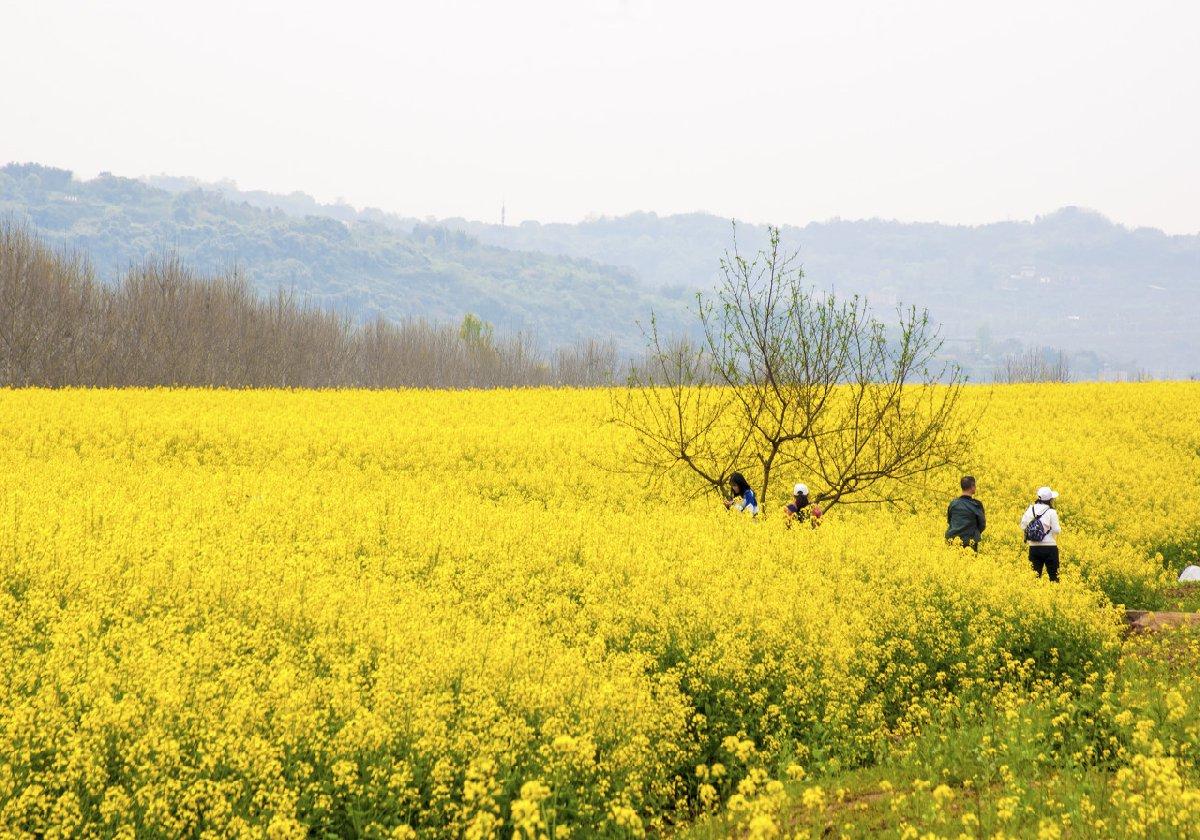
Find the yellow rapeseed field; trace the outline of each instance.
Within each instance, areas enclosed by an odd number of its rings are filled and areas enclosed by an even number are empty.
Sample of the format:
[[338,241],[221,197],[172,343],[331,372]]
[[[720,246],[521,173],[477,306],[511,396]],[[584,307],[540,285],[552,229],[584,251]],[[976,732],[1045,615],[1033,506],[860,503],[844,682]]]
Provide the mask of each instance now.
[[[628,432],[610,421],[606,391],[416,392],[4,391],[0,404],[0,834],[49,836],[490,837],[638,836],[691,820],[766,781],[867,763],[963,690],[987,684],[1002,693],[1035,680],[1092,685],[1113,667],[1119,652],[1118,604],[1148,599],[1195,550],[1200,514],[1200,392],[1198,384],[1012,386],[969,391],[983,421],[965,467],[976,475],[990,521],[979,556],[944,545],[944,504],[957,493],[957,474],[944,476],[945,494],[915,501],[918,513],[835,506],[819,529],[783,527],[783,497],[765,499],[758,520],[726,512],[714,497],[693,499],[682,475],[652,485],[624,464]],[[1061,490],[1063,584],[1039,581],[1027,570],[1017,520],[1041,483]]]

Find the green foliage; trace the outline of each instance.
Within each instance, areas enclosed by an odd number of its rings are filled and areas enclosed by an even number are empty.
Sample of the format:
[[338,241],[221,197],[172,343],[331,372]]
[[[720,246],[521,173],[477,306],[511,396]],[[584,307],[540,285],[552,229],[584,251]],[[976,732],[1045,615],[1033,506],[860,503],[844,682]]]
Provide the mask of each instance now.
[[74,179],[69,171],[30,164],[13,164],[0,168],[0,217],[32,225],[45,242],[87,254],[102,279],[112,281],[130,266],[171,251],[199,274],[217,274],[236,266],[260,293],[272,294],[280,288],[296,292],[301,298],[364,320],[380,314],[394,321],[415,317],[454,324],[470,310],[503,332],[524,332],[545,350],[585,338],[614,336],[626,351],[641,347],[636,323],[654,310],[671,319],[684,310],[681,304],[644,289],[629,272],[587,261],[481,244],[477,238],[446,226],[414,223],[374,211],[357,212],[343,205],[319,205],[309,197],[240,193],[223,184],[210,189],[184,179],[156,179],[165,188],[105,173],[87,182]]
[[[1200,700],[1200,683],[1194,678],[1200,662],[1200,634],[1179,630],[1131,638],[1116,668],[1084,678],[1037,683],[1022,692],[997,695],[987,691],[951,699],[912,738],[896,744],[890,754],[873,767],[846,772],[830,772],[788,785],[771,811],[772,824],[795,837],[1090,837],[1128,836],[1170,838],[1195,836],[1200,768],[1197,758],[1195,709]],[[700,823],[683,835],[696,840],[746,835],[736,815],[724,815]]]
[[472,313],[467,313],[460,324],[459,333],[459,338],[470,347],[477,348],[490,348],[494,342],[494,329],[493,325],[484,321]]
[[[67,171],[25,163],[0,167],[0,211],[31,221],[49,240],[93,253],[101,273],[109,276],[164,249],[174,249],[200,272],[217,273],[236,261],[258,288],[271,291],[283,285],[356,316],[423,316],[439,321],[459,322],[468,307],[503,331],[528,330],[547,348],[590,335],[614,336],[624,351],[640,349],[638,323],[655,310],[665,335],[679,329],[695,292],[713,287],[730,220],[706,213],[670,215],[636,213],[569,224],[496,225],[453,218],[432,223],[341,203],[323,204],[305,194],[239,190],[233,183],[160,176],[137,181],[106,175],[81,183]],[[1194,274],[1200,255],[1200,235],[1172,236],[1147,228],[1128,229],[1090,211],[1068,207],[1027,222],[1002,222],[974,227],[881,220],[831,220],[782,229],[785,239],[801,244],[804,269],[817,285],[846,297],[861,295],[884,313],[899,299],[925,307],[944,328],[946,357],[959,363],[974,381],[990,381],[1006,357],[1047,346],[1067,351],[1073,379],[1091,379],[1104,375],[1200,375],[1200,337],[1191,321],[1200,301]],[[767,225],[740,225],[745,247],[752,252],[768,243]]]

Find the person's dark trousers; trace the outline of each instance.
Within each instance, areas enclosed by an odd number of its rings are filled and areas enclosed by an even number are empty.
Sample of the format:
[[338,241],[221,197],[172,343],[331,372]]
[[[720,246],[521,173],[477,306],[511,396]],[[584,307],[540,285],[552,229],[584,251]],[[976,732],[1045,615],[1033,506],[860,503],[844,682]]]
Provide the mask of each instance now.
[[1029,558],[1032,568],[1040,579],[1044,568],[1051,582],[1059,582],[1059,551],[1057,545],[1029,546]]
[[979,546],[979,542],[977,538],[963,536],[959,536],[958,539],[962,547],[969,548],[978,554]]

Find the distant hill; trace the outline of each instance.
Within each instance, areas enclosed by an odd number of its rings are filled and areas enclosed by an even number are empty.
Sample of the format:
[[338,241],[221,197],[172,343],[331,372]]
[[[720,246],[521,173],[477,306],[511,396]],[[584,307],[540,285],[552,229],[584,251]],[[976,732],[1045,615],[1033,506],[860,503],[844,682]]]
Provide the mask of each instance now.
[[[397,320],[407,317],[457,321],[470,311],[508,332],[525,331],[546,349],[583,337],[614,338],[629,352],[642,346],[634,323],[656,309],[677,320],[683,313],[683,302],[648,288],[629,272],[587,260],[487,245],[463,231],[367,212],[338,213],[338,207],[319,206],[307,198],[242,194],[175,179],[175,190],[106,174],[83,182],[65,170],[26,164],[0,167],[0,216],[29,223],[47,242],[87,253],[101,278],[111,278],[148,256],[173,251],[200,272],[218,272],[236,265],[260,290],[291,289],[314,303],[335,308],[361,320],[377,312]],[[290,202],[289,213],[275,205]]]
[[[730,242],[730,220],[707,214],[660,216],[647,212],[570,224],[493,225],[459,219],[422,220],[340,204],[323,204],[300,192],[285,195],[239,189],[231,182],[204,183],[188,178],[157,176],[134,180],[105,175],[82,182],[66,171],[33,165],[10,165],[0,169],[0,213],[29,220],[50,241],[89,251],[100,271],[110,275],[149,254],[171,248],[202,271],[218,270],[235,263],[264,291],[284,285],[360,318],[372,313],[456,320],[471,310],[504,329],[532,331],[545,348],[582,337],[614,337],[626,351],[641,346],[637,323],[655,310],[668,328],[683,327],[694,291],[712,288],[719,258]],[[925,306],[944,326],[948,350],[981,380],[1003,356],[1025,347],[1055,347],[1070,351],[1075,375],[1089,377],[1144,372],[1165,377],[1200,373],[1200,235],[1169,236],[1155,229],[1128,229],[1086,209],[1064,208],[1032,221],[965,226],[873,220],[824,222],[783,229],[785,245],[800,248],[805,271],[814,286],[865,295],[882,310],[901,302]],[[763,226],[738,225],[743,250],[752,251],[766,239]]]
[[[1088,209],[1064,208],[1029,222],[1001,222],[974,227],[873,220],[836,220],[782,228],[785,244],[800,248],[805,271],[814,286],[865,295],[881,309],[903,302],[927,307],[944,325],[948,351],[983,379],[1002,356],[1026,347],[1054,347],[1070,351],[1076,375],[1087,377],[1141,373],[1183,377],[1200,371],[1200,235],[1169,236],[1154,228],[1128,229]],[[451,218],[437,224],[467,233],[482,243],[521,251],[550,253],[612,266],[637,279],[645,292],[672,301],[690,301],[694,292],[711,288],[717,277],[719,257],[731,242],[731,220],[713,215],[637,213],[570,224],[496,225]],[[284,195],[238,191],[232,181],[209,186],[254,203],[296,213],[315,213],[343,219],[370,218],[405,230],[419,222],[374,210],[357,211],[345,204],[321,205],[303,193]],[[765,226],[740,224],[737,231],[743,250],[752,252],[766,242]],[[148,181],[175,189],[195,189],[200,183],[187,179],[153,178]]]
[[[975,352],[996,355],[1004,338],[1029,346],[1052,346],[1161,375],[1187,375],[1200,370],[1200,235],[1169,236],[1156,229],[1128,229],[1086,209],[1064,208],[1029,222],[1003,222],[971,227],[874,220],[824,222],[782,229],[784,244],[799,248],[806,275],[816,286],[863,294],[883,308],[901,301],[927,307],[944,325],[950,346],[972,344]],[[730,242],[730,220],[704,214],[664,216],[641,213],[574,224],[536,224],[505,227],[454,220],[443,222],[491,244],[602,260],[630,271],[649,287],[675,294],[709,287],[715,278],[716,256]],[[764,226],[738,225],[739,241],[751,252],[766,241]]]

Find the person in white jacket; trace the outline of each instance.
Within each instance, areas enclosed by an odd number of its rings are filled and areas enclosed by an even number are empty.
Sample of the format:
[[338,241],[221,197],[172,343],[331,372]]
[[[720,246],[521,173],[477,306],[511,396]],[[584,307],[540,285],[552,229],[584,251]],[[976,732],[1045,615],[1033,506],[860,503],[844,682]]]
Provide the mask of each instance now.
[[[1029,560],[1033,569],[1040,579],[1044,568],[1051,582],[1059,582],[1059,552],[1056,538],[1061,530],[1058,515],[1053,503],[1060,494],[1046,485],[1037,490],[1037,498],[1026,510],[1021,519],[1021,527],[1029,549]],[[1040,539],[1034,539],[1031,526],[1040,522],[1042,535]]]

